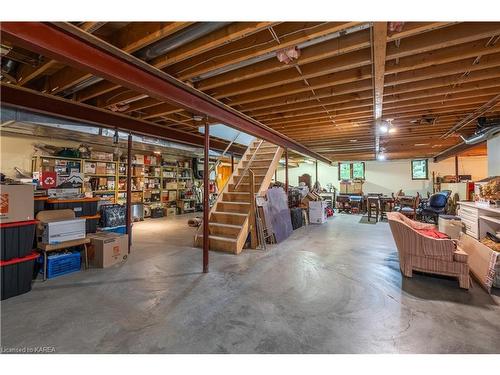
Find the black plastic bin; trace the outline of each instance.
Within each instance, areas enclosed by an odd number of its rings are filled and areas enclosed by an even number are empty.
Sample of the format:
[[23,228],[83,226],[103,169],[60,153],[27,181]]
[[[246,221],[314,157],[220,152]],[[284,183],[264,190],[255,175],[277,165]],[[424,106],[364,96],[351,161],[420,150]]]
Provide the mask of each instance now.
[[7,261],[16,258],[21,258],[27,255],[32,251],[35,235],[36,226],[38,222],[37,220],[26,221],[0,224],[1,234],[1,254],[0,261]]
[[162,218],[164,216],[163,209],[164,208],[152,208],[151,211],[151,218]]
[[35,197],[34,204],[34,217],[36,217],[37,213],[46,209],[45,207],[46,201],[48,199],[36,199]]
[[53,210],[68,209],[72,209],[75,213],[75,217],[88,216],[93,216],[97,214],[97,209],[98,199],[90,198],[86,198],[84,199],[77,199],[61,200],[49,199],[46,205],[48,209]]
[[86,217],[86,233],[96,233],[97,231],[98,223],[100,219],[100,217],[101,216],[97,215],[93,217]]
[[1,298],[2,300],[29,292],[31,289],[35,260],[40,256],[38,252],[33,252],[29,255],[24,257],[12,259],[8,261],[0,261]]

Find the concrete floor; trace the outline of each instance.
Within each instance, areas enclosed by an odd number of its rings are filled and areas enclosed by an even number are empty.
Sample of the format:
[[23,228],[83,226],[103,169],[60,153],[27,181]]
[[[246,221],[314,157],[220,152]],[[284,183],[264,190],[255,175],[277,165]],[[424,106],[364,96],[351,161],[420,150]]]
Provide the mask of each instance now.
[[417,274],[411,279],[402,279],[395,246],[387,223],[360,224],[360,216],[339,214],[321,226],[311,226],[297,230],[287,241],[269,248],[267,252],[246,250],[239,256],[211,252],[209,274],[201,274],[201,250],[190,247],[194,230],[186,226],[187,216],[152,220],[135,225],[135,247],[127,262],[108,269],[95,269],[35,284],[32,292],[2,302],[1,341],[2,348],[52,346],[57,353],[481,353],[500,352],[500,293],[490,296],[475,283],[470,291],[460,290],[456,280]]

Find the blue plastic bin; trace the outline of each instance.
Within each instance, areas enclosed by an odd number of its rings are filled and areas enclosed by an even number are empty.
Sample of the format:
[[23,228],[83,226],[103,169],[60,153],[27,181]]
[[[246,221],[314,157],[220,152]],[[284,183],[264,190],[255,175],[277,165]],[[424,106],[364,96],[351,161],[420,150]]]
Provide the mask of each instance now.
[[[63,253],[49,254],[47,260],[47,277],[49,279],[76,272],[80,271],[81,267],[81,259],[80,252],[75,251],[70,253]],[[43,264],[43,256],[38,258],[38,262]],[[41,271],[43,274],[43,266]]]
[[106,227],[102,228],[102,231],[112,232],[122,234],[126,234],[126,226],[119,226],[115,227]]

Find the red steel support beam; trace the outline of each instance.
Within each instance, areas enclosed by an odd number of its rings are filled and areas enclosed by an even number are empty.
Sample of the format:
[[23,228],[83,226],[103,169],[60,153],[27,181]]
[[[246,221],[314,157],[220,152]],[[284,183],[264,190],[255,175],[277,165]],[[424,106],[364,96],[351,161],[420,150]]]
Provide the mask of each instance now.
[[130,55],[69,23],[17,22],[2,22],[1,39],[56,60],[110,81],[134,91],[145,94],[155,99],[173,104],[240,130],[280,146],[289,148],[301,153],[330,164],[330,160],[316,153],[299,143],[270,128],[213,98],[189,86],[160,70],[153,67],[145,62]]
[[203,202],[203,273],[208,273],[209,257],[209,209],[210,211],[209,202],[209,154],[210,142],[209,127],[208,120],[205,120],[204,131],[204,172],[203,177],[204,181]]
[[[1,100],[3,105],[26,109],[34,112],[46,114],[114,129],[116,128],[140,134],[191,145],[200,146],[204,145],[204,136],[162,127],[143,120],[138,119],[92,106],[53,96],[44,94],[28,89],[1,83]],[[226,149],[228,143],[214,140],[212,142],[212,148],[222,151]],[[245,152],[245,148],[236,144],[232,144],[229,150],[241,155]]]

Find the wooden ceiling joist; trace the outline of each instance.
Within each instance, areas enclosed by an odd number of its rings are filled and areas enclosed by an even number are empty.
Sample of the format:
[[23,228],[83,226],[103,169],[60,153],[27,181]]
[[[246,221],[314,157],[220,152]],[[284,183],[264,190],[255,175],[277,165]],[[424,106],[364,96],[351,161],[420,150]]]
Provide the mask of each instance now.
[[199,114],[205,115],[245,132],[279,145],[329,163],[328,159],[311,151],[297,142],[225,106],[221,103],[173,79],[167,75],[151,68],[148,64],[137,59],[131,58],[125,53],[118,49],[103,50],[103,45],[95,38],[90,35],[81,35],[82,31],[69,24],[57,25],[42,23],[7,23],[2,24],[2,37],[29,49],[76,67],[83,69],[128,88],[142,92],[159,100],[169,101]]
[[[500,91],[500,22],[404,22],[398,31],[390,31],[387,22],[233,22],[221,26],[143,63],[141,68],[156,75],[166,73],[183,80],[195,88],[186,87],[171,77],[167,81],[191,91],[246,120],[275,130],[317,152],[337,158],[374,158],[377,136],[388,158],[434,155],[458,142],[457,135],[444,139],[440,137],[472,115]],[[198,124],[192,121],[192,111],[186,106],[153,92],[143,85],[131,85],[127,82],[111,80],[96,71],[64,60],[51,60],[42,53],[39,63],[22,64],[15,73],[16,84],[51,94],[63,95],[101,110],[115,111],[121,115],[167,129],[182,130],[188,134],[199,135]],[[63,23],[58,28],[132,64],[135,60],[129,55],[189,27],[210,27],[190,22],[132,22],[104,24],[92,37],[89,33],[76,34]],[[287,65],[277,60],[276,52],[284,48],[300,47],[300,57]],[[377,111],[381,113],[381,120],[391,118],[398,132],[389,134],[376,134]],[[41,51],[14,44],[12,54],[38,56]],[[469,121],[459,132],[465,135],[473,134],[476,121]],[[484,116],[500,116],[500,105],[496,104],[484,112]],[[91,31],[100,26],[96,23],[78,23],[79,27]],[[209,122],[222,122],[211,116]]]

